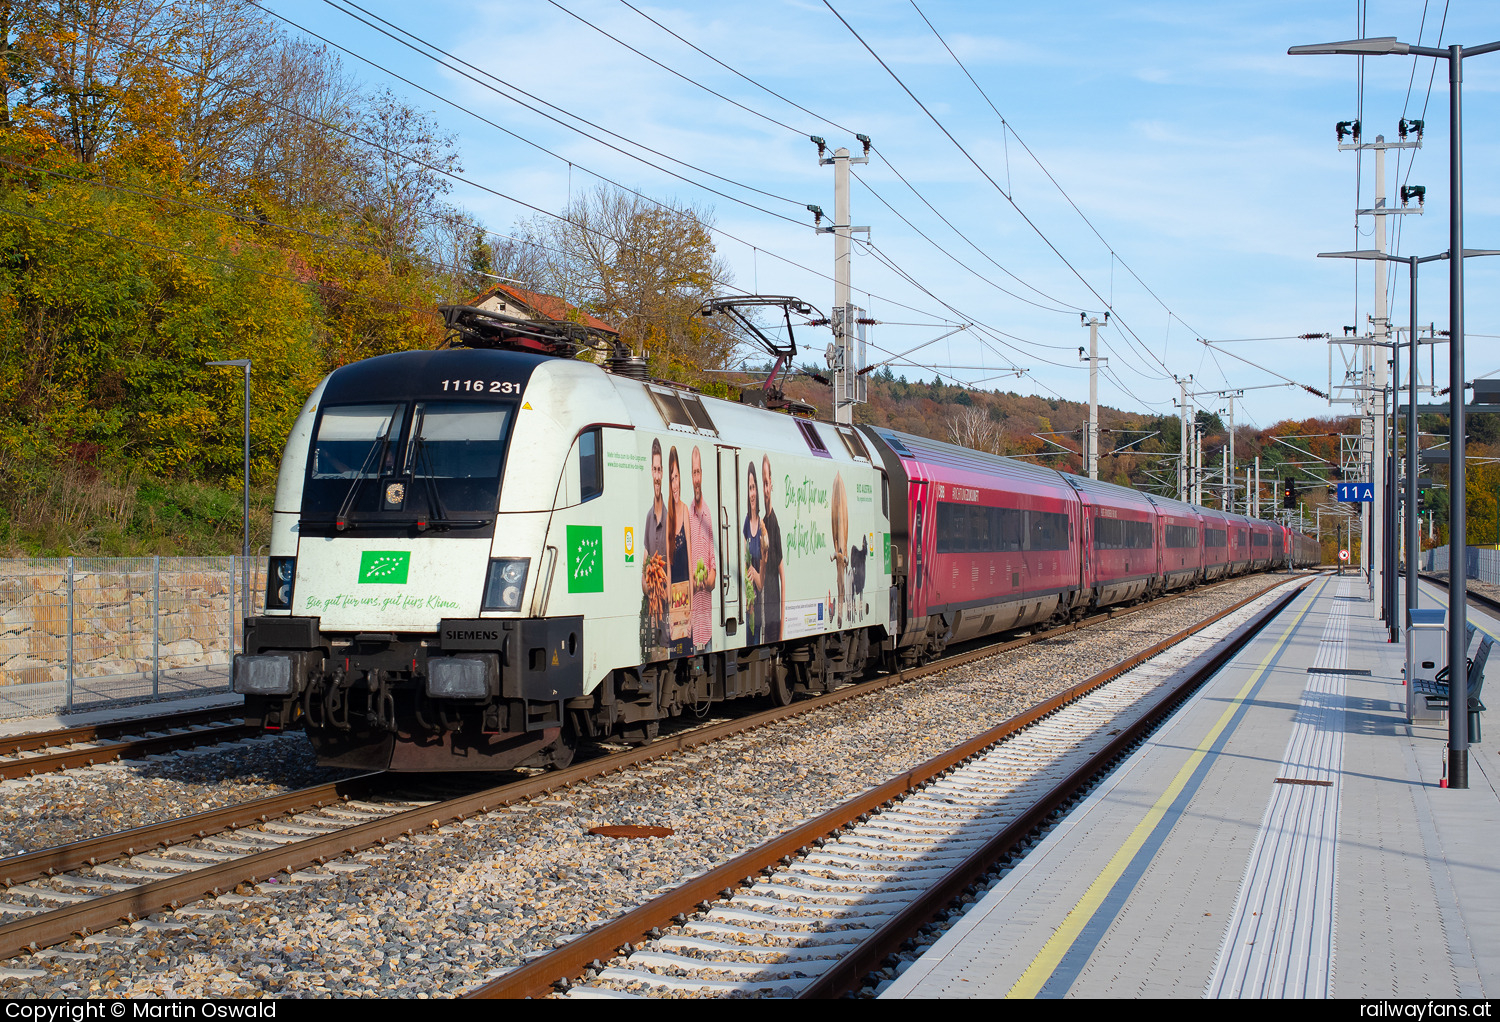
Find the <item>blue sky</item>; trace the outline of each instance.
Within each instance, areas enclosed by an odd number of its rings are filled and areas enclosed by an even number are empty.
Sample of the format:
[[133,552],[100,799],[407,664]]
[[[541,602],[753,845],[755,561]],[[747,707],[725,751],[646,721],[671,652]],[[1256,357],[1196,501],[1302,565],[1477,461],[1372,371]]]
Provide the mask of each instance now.
[[[871,343],[900,353],[962,321],[983,325],[921,349],[897,374],[951,377],[988,387],[1087,400],[1079,310],[1114,313],[1101,338],[1110,363],[1100,401],[1144,413],[1171,413],[1178,389],[1170,374],[1193,374],[1202,389],[1253,388],[1285,378],[1327,389],[1328,345],[1292,337],[1368,326],[1374,287],[1370,266],[1315,258],[1317,252],[1373,246],[1373,220],[1353,210],[1374,205],[1375,155],[1337,151],[1334,123],[1361,117],[1366,141],[1396,138],[1399,118],[1426,116],[1424,148],[1387,156],[1388,203],[1402,181],[1427,186],[1426,214],[1387,218],[1397,254],[1432,254],[1448,246],[1448,102],[1446,61],[1428,86],[1433,60],[1390,57],[1357,58],[1286,56],[1289,45],[1384,35],[1442,45],[1500,40],[1500,4],[1472,2],[1266,3],[969,3],[917,0],[833,0],[833,5],[978,164],[977,169],[821,0],[642,4],[635,6],[726,64],[812,112],[797,109],[698,54],[619,0],[401,2],[358,0],[362,7],[509,82],[618,134],[730,180],[712,185],[770,213],[712,194],[552,122],[400,46],[321,0],[263,0],[263,4],[373,61],[381,70],[344,58],[372,86],[390,86],[459,137],[468,179],[552,212],[604,175],[651,195],[712,207],[734,283],[748,290],[797,295],[826,310],[832,303],[832,239],[813,232],[807,202],[833,211],[832,169],[819,166],[809,134],[858,151],[853,132],[870,135],[877,149],[852,192],[852,222],[870,226],[875,252],[857,244],[852,272],[856,298],[880,321]],[[1500,249],[1500,52],[1464,61],[1466,246]],[[1500,258],[1471,260],[1467,272],[1468,376],[1500,370]],[[1236,406],[1240,422],[1347,411],[1290,388],[1248,390]],[[449,196],[502,234],[535,211],[460,183]],[[1424,267],[1419,319],[1447,328],[1447,271],[1442,262]],[[385,74],[392,71],[560,155],[555,159]],[[568,14],[569,10],[683,75],[751,108],[749,113],[646,60]],[[1408,322],[1406,272],[1390,270],[1392,319]],[[987,95],[981,95],[923,19],[924,13]],[[827,332],[798,333],[805,349],[821,353]],[[1446,349],[1439,349],[1438,386],[1447,385]],[[1030,370],[1021,378],[999,376],[1008,365]],[[1216,353],[1196,338],[1224,342]]]

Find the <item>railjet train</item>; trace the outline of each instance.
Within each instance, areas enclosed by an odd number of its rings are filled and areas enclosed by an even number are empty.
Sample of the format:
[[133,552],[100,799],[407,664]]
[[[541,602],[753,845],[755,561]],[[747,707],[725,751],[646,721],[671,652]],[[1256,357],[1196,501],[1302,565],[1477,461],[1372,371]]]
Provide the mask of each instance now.
[[767,695],[782,703],[853,681],[868,669],[929,658],[954,641],[1047,624],[1218,577],[1318,560],[1313,541],[1283,527],[882,428],[838,426],[744,402],[721,400],[645,378],[644,364],[621,353],[601,365],[564,356],[577,349],[537,325],[461,308],[448,316],[464,343],[449,348],[389,354],[341,367],[319,383],[296,420],[279,470],[265,611],[248,620],[232,678],[252,720],[272,729],[301,724],[325,765],[403,771],[467,771],[567,765],[581,737],[650,741],[660,721],[728,699]]

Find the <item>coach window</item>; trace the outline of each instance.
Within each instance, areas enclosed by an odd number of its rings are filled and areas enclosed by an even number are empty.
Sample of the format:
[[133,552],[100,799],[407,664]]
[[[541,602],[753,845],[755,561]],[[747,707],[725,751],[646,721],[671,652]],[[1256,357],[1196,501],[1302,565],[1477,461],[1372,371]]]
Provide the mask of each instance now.
[[1030,549],[1036,551],[1069,550],[1069,519],[1066,514],[1030,511]]
[[587,501],[603,493],[603,479],[601,449],[601,430],[593,429],[579,434],[580,500]]
[[1196,527],[1183,526],[1168,524],[1165,531],[1166,546],[1175,549],[1192,548],[1198,546],[1198,533]]

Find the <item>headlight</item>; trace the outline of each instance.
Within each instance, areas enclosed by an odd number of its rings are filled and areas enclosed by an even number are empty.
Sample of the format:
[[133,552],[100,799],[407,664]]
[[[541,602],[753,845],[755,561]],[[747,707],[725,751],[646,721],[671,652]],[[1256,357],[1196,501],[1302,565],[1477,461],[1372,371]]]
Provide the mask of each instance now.
[[490,561],[482,609],[492,611],[515,611],[520,609],[529,567],[529,558],[513,559],[494,559]]
[[295,575],[295,557],[271,557],[269,563],[266,597],[266,609],[290,609],[292,602],[293,586]]

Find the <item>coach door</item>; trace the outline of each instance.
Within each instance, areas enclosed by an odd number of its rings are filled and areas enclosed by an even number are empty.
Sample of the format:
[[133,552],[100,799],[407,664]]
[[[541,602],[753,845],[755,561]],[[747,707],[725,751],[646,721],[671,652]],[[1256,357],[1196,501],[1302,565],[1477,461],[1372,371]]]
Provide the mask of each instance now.
[[721,623],[727,635],[736,635],[740,618],[743,587],[743,535],[740,524],[742,520],[740,492],[740,449],[732,447],[718,446],[716,450],[717,458],[717,485],[719,516],[719,552],[721,601]]

